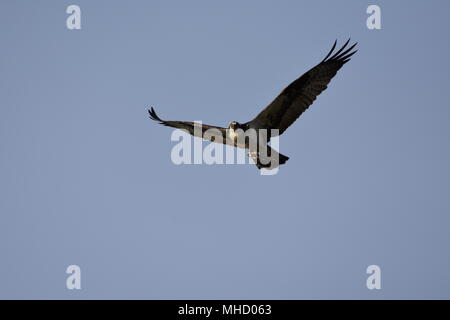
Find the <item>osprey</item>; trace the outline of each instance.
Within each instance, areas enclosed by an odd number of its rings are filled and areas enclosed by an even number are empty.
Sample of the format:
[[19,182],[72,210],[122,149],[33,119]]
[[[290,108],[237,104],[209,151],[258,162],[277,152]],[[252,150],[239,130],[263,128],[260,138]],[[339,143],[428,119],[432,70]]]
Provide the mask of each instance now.
[[[233,121],[229,123],[228,128],[214,126],[184,121],[166,121],[159,118],[153,108],[148,111],[151,119],[156,121],[163,125],[185,130],[192,135],[211,141],[230,145],[235,147],[249,149],[249,154],[259,169],[263,168],[272,169],[286,162],[289,158],[275,151],[266,144],[270,141],[271,135],[267,134],[263,140],[259,134],[253,144],[247,139],[242,144],[238,142],[241,132],[245,132],[251,129],[258,131],[262,129],[272,132],[272,136],[280,135],[309,107],[320,93],[326,89],[330,81],[357,50],[352,51],[357,43],[347,48],[350,38],[338,51],[334,52],[337,40],[323,60],[289,85],[264,109],[252,120],[244,123]],[[278,162],[268,164],[265,158],[263,162],[262,148],[266,148],[269,157],[276,154]],[[208,130],[218,132],[222,139],[217,139],[216,135],[206,135]]]

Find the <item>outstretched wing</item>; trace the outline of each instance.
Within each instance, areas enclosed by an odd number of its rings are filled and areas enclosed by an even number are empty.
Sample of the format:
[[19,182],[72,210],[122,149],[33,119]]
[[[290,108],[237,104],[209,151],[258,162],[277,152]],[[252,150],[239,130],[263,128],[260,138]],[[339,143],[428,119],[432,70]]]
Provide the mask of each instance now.
[[194,136],[200,137],[209,141],[214,142],[233,145],[233,143],[227,139],[226,128],[197,123],[193,122],[181,121],[166,121],[159,118],[155,111],[152,106],[152,108],[148,110],[151,119],[158,122],[163,125],[183,130]]
[[280,93],[271,104],[270,104],[255,118],[246,124],[251,127],[259,129],[278,129],[280,135],[309,107],[320,93],[326,89],[328,84],[342,66],[349,61],[351,56],[357,52],[357,50],[351,52],[357,43],[346,49],[350,39],[349,39],[342,48],[333,54],[337,41],[336,41],[324,60],[293,82]]

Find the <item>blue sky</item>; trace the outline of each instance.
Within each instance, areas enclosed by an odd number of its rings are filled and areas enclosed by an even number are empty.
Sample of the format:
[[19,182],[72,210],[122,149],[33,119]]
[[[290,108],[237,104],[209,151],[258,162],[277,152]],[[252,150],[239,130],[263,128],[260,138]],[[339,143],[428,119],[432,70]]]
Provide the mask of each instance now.
[[[0,119],[0,298],[83,299],[103,298],[148,299],[252,298],[257,299],[335,299],[450,298],[449,216],[450,210],[449,44],[447,17],[450,7],[448,1],[345,1],[196,1],[76,1],[1,1],[0,6],[0,104],[2,112]],[[291,158],[275,176],[261,176],[253,165],[174,165],[171,161],[171,130],[150,121],[145,110],[152,105],[163,119],[200,121],[225,127],[232,120],[243,122],[251,119],[289,83],[323,59],[336,38],[343,42],[349,37],[358,42],[359,52],[338,74],[306,113],[279,138],[282,152]],[[81,6],[82,30],[67,30],[65,9],[72,3]],[[67,290],[65,269],[74,263],[82,269],[82,290]],[[382,290],[366,289],[367,265],[380,265],[382,273]],[[367,30],[367,5],[379,4],[382,15],[382,30]]]

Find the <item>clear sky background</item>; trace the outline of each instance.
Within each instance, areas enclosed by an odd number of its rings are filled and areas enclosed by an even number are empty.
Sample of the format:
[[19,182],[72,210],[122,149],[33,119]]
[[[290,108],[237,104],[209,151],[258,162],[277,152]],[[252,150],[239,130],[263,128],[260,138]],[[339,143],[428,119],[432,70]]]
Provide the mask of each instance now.
[[[0,1],[0,298],[34,298],[89,299],[93,298],[182,299],[282,299],[327,298],[335,299],[450,298],[450,68],[449,1],[151,1]],[[146,109],[153,105],[163,119],[200,121],[225,127],[229,121],[249,121],[290,82],[323,59],[336,38],[343,42],[349,37],[359,42],[357,53],[310,108],[280,139],[281,151],[291,158],[275,176],[261,176],[254,165],[174,165],[170,159],[172,131],[149,120]],[[82,30],[67,30],[65,9],[72,3],[82,7]],[[66,290],[66,268],[73,263],[82,267],[82,290]],[[378,264],[382,271],[382,290],[366,289],[367,265]],[[382,30],[367,30],[367,5],[379,4],[382,14]]]

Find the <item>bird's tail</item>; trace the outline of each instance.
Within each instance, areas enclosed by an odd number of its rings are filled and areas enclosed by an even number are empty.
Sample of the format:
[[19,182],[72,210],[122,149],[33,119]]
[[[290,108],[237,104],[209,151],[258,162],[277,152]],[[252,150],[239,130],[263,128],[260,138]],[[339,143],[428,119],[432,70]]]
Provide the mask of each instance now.
[[249,152],[249,156],[251,157],[258,169],[260,169],[264,168],[270,170],[276,168],[280,165],[285,164],[289,159],[290,158],[286,156],[277,152],[277,151],[273,149],[269,146],[267,146],[267,154],[264,154],[260,152],[256,152],[252,151]]

